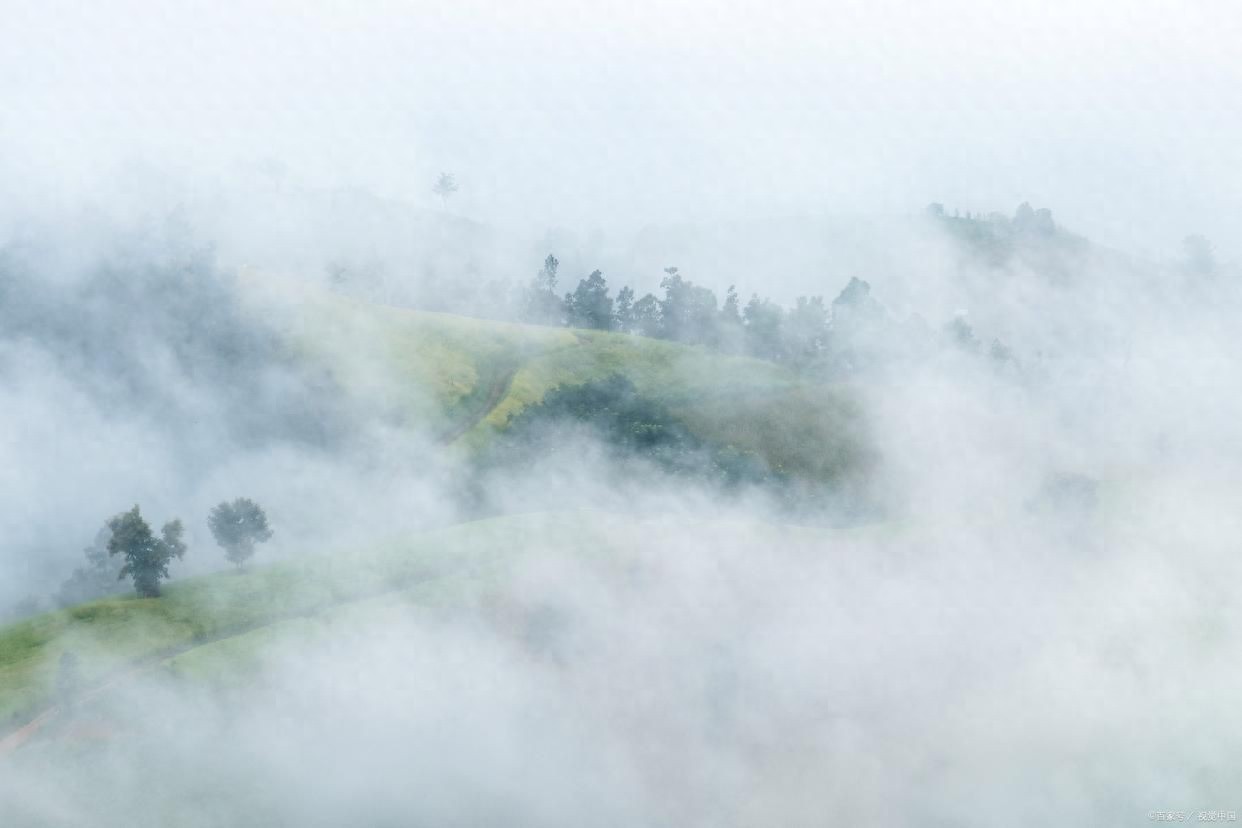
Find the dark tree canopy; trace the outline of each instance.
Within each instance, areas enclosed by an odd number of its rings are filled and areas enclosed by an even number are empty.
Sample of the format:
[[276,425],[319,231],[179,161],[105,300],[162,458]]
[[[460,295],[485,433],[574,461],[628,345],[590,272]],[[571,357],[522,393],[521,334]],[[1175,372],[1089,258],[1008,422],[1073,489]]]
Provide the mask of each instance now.
[[667,276],[659,284],[665,292],[665,298],[659,302],[661,336],[666,339],[696,344],[714,344],[716,340],[717,298],[710,289],[696,285],[682,277],[674,266],[666,269]]
[[225,551],[227,559],[239,568],[254,555],[256,544],[268,541],[272,536],[264,510],[255,502],[247,498],[238,498],[231,502],[222,502],[212,509],[208,518],[208,524],[217,542]]
[[634,292],[631,287],[626,286],[619,291],[614,305],[614,329],[624,333],[631,333],[634,329]]
[[155,537],[146,521],[141,516],[139,508],[136,504],[131,510],[119,514],[108,521],[107,526],[111,533],[107,548],[110,555],[122,555],[125,562],[117,578],[132,577],[136,592],[142,597],[157,597],[160,593],[160,581],[169,578],[168,565],[173,557],[181,559],[187,549],[182,538],[183,528],[180,520],[171,521],[162,526],[161,537]]
[[957,315],[946,327],[946,335],[951,344],[967,352],[975,353],[979,351],[980,345],[972,327],[963,315]]
[[659,301],[649,292],[634,303],[632,313],[632,331],[645,336],[654,337],[660,335],[660,312]]
[[719,348],[727,353],[739,353],[745,349],[744,328],[744,323],[742,318],[738,294],[734,285],[730,285],[727,290],[725,299],[719,313],[717,323],[716,342]]
[[816,359],[827,347],[829,319],[829,312],[821,296],[797,298],[795,307],[786,315],[784,327],[785,352],[795,364],[804,365]]
[[586,279],[580,280],[575,291],[565,296],[565,314],[568,326],[574,327],[610,330],[613,326],[613,300],[608,294],[608,287],[601,271],[596,269]]
[[781,332],[784,314],[780,307],[766,299],[762,300],[754,294],[747,304],[743,313],[746,329],[747,346],[750,353],[755,356],[768,359],[779,359],[782,351]]
[[579,385],[561,385],[549,391],[540,403],[529,406],[510,419],[503,437],[491,450],[490,463],[525,466],[539,458],[579,450],[573,440],[567,440],[566,426],[584,429],[612,450],[617,459],[649,462],[666,473],[709,478],[723,485],[762,482],[774,477],[757,455],[699,438],[663,404],[641,395],[628,378],[620,374]]

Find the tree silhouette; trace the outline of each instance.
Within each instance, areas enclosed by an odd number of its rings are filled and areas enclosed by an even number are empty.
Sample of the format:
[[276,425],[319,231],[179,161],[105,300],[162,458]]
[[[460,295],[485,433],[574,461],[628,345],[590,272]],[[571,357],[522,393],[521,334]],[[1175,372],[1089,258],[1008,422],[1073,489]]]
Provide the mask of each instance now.
[[140,513],[139,507],[135,505],[131,510],[119,514],[108,521],[107,525],[111,532],[107,547],[110,555],[122,554],[125,562],[117,579],[131,576],[136,590],[140,597],[158,597],[160,593],[160,581],[169,578],[168,565],[172,558],[182,558],[187,548],[182,539],[183,527],[180,520],[169,521],[162,528],[160,538],[156,538]]
[[585,279],[581,280],[573,293],[566,295],[565,312],[568,326],[609,330],[613,328],[613,299],[609,297],[607,284],[601,271],[595,270]]
[[264,511],[258,504],[247,498],[237,498],[232,503],[222,502],[213,508],[208,518],[208,524],[218,544],[225,550],[226,558],[240,569],[254,554],[256,544],[268,541],[272,536]]
[[433,188],[433,192],[441,199],[444,207],[447,208],[447,200],[459,190],[453,174],[442,172]]
[[614,329],[624,333],[630,333],[634,328],[634,290],[626,285],[619,291],[615,301],[614,314]]
[[556,295],[559,261],[554,255],[550,254],[545,259],[543,267],[532,280],[526,292],[523,315],[526,321],[537,324],[554,325],[561,324],[564,308],[563,300]]

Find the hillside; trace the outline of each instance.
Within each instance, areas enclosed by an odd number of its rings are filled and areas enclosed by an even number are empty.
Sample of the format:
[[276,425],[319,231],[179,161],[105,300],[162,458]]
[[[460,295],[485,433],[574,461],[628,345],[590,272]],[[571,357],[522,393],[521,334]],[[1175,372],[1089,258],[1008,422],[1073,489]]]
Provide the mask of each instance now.
[[393,421],[430,434],[434,439],[472,453],[505,431],[511,419],[557,386],[573,386],[621,374],[644,396],[666,406],[698,436],[757,455],[772,468],[799,477],[825,480],[852,470],[851,464],[863,462],[864,431],[861,411],[847,386],[804,380],[786,368],[767,361],[724,354],[700,347],[610,332],[533,326],[372,305],[321,292],[307,295],[305,309],[287,329],[296,351],[325,369],[351,397],[378,408]]
[[[366,549],[341,550],[244,571],[215,574],[171,583],[159,599],[113,597],[38,616],[0,629],[0,757],[34,741],[62,716],[67,691],[76,715],[105,710],[110,691],[136,675],[150,673],[226,687],[260,670],[265,650],[276,640],[307,642],[340,619],[366,620],[394,605],[429,612],[481,611],[486,615],[512,603],[512,574],[536,559],[556,559],[623,572],[638,565],[645,539],[691,533],[700,538],[760,548],[769,545],[816,544],[847,533],[747,522],[722,525],[663,519],[637,520],[602,513],[578,512],[517,515],[484,520],[381,543]],[[58,690],[58,665],[67,651],[78,660],[77,678],[71,691]]]
[[[653,339],[603,332],[527,326],[366,304],[327,293],[304,293],[297,315],[287,318],[282,333],[294,358],[321,371],[351,400],[353,412],[371,412],[469,460],[507,431],[511,419],[542,400],[548,391],[623,375],[643,397],[664,406],[698,438],[757,456],[775,472],[824,483],[856,470],[861,458],[861,415],[847,388],[805,381],[777,364]],[[58,661],[66,650],[79,654],[82,686],[98,687],[135,666],[212,664],[237,645],[237,637],[277,623],[288,623],[382,594],[408,593],[423,602],[452,582],[497,577],[513,554],[593,554],[615,542],[602,528],[572,517],[535,522],[511,516],[333,555],[323,553],[246,572],[205,576],[172,583],[160,599],[136,599],[127,594],[28,619],[0,631],[0,722],[7,732],[23,726],[48,705],[54,693]]]

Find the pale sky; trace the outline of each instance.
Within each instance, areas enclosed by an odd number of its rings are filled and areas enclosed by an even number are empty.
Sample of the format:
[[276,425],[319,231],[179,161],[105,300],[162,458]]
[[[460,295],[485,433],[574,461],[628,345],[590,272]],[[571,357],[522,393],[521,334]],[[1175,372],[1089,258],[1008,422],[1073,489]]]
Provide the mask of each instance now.
[[1023,199],[1051,207],[1060,220],[1106,243],[1161,252],[1193,230],[1207,234],[1226,257],[1242,258],[1235,232],[1242,214],[1242,23],[1242,4],[1191,0],[1110,2],[672,2],[394,2],[102,3],[7,0],[0,35],[0,194],[12,205],[46,197],[69,205],[135,159],[207,181],[231,164],[272,158],[312,184],[361,187],[431,207],[430,186],[440,169],[455,172],[461,184],[456,209],[476,219],[627,231],[651,223],[794,214],[906,214],[933,200],[966,210],[1010,210]]

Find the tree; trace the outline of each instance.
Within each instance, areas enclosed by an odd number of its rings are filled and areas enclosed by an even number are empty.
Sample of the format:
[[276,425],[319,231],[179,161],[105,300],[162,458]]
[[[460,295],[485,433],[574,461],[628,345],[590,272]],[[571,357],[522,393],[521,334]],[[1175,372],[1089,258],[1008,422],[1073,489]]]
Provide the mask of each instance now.
[[458,188],[453,174],[442,172],[433,188],[433,192],[442,200],[442,204],[447,208],[447,202],[450,196],[457,192]]
[[730,285],[726,293],[725,300],[718,315],[717,330],[717,344],[724,351],[728,353],[737,353],[744,349],[744,331],[738,295],[734,285]]
[[652,294],[648,293],[634,303],[632,313],[633,318],[632,325],[632,331],[649,337],[660,336],[660,303]]
[[660,301],[660,336],[666,339],[697,344],[715,344],[716,336],[717,299],[712,291],[682,278],[676,267],[665,268],[666,276],[659,285],[665,290],[665,298]]
[[110,555],[122,555],[125,562],[117,578],[132,577],[137,594],[142,597],[158,597],[160,593],[160,581],[169,578],[168,565],[172,558],[183,558],[186,546],[182,539],[183,526],[180,520],[173,520],[163,525],[160,538],[156,538],[140,513],[139,506],[135,505],[131,510],[118,514],[106,523],[111,533],[107,548]]
[[980,343],[975,334],[973,328],[966,319],[964,312],[959,312],[946,326],[945,331],[949,342],[961,350],[972,353],[978,353],[980,349]]
[[240,569],[254,554],[256,544],[268,541],[272,536],[264,511],[258,504],[247,498],[237,498],[232,503],[222,502],[212,509],[208,518],[208,524],[218,545],[224,549],[228,560]]
[[784,314],[780,307],[766,299],[760,300],[757,295],[753,295],[743,312],[748,352],[753,356],[766,359],[779,359],[782,354],[781,332]]
[[489,446],[486,462],[490,464],[526,467],[542,458],[577,450],[575,441],[565,441],[566,428],[588,429],[609,450],[618,463],[639,460],[674,475],[705,476],[725,485],[763,482],[771,477],[765,463],[754,453],[716,444],[698,437],[663,404],[642,396],[626,376],[616,374],[580,385],[561,385],[548,391],[539,403],[532,404],[510,418],[503,437]]
[[736,290],[735,285],[730,285],[727,290],[725,300],[721,308],[720,315],[721,321],[726,324],[741,324],[740,308],[738,295]]
[[525,320],[532,323],[557,325],[562,323],[563,302],[556,294],[557,274],[560,261],[550,254],[545,259],[543,267],[532,280],[526,293],[524,313]]
[[565,314],[568,325],[572,327],[591,328],[609,331],[613,325],[613,299],[609,297],[607,284],[601,271],[595,270],[585,279],[581,280],[573,293],[567,294],[565,302]]
[[806,297],[797,297],[795,306],[786,316],[784,326],[785,351],[797,365],[804,365],[812,361],[823,352],[827,345],[829,313],[822,296]]
[[634,291],[626,285],[619,292],[616,299],[614,309],[614,329],[624,333],[630,333],[634,328]]
[[849,282],[833,301],[834,311],[839,308],[854,310],[860,310],[868,308],[875,300],[869,296],[871,288],[869,283],[852,276]]
[[998,368],[1006,368],[1017,364],[1012,350],[997,338],[994,338],[990,346],[988,353],[989,357]]
[[852,277],[849,282],[832,302],[831,313],[834,332],[845,342],[860,338],[867,339],[869,331],[874,331],[885,315],[883,307],[871,294],[871,286],[867,281]]

